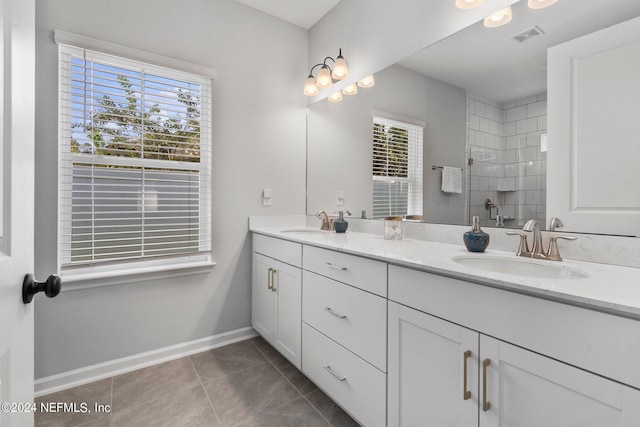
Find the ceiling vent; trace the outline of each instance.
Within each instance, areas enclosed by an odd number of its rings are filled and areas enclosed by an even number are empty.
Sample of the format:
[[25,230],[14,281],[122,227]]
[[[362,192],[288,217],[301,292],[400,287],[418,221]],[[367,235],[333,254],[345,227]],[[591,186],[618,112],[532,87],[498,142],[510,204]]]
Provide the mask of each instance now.
[[544,30],[543,32],[539,27],[535,26],[532,27],[517,34],[511,37],[511,38],[520,43],[521,43],[530,39],[537,36],[544,34]]

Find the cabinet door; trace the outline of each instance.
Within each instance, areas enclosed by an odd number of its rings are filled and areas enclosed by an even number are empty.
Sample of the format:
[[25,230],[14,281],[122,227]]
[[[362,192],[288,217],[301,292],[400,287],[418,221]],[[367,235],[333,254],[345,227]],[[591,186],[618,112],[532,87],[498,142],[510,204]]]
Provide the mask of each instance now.
[[[588,372],[486,336],[481,335],[480,388],[480,427],[512,426],[523,427],[628,427],[640,425],[640,391],[620,384]],[[484,369],[482,364],[486,360],[490,360],[490,364]],[[484,399],[488,402],[489,407],[483,407]],[[486,400],[483,393],[486,384]]]
[[274,294],[270,288],[270,270],[273,264],[273,260],[260,254],[254,252],[252,266],[252,293],[251,297],[252,317],[252,326],[269,343],[273,343],[274,335],[274,315],[273,306]]
[[389,301],[388,410],[388,426],[422,426],[457,427],[478,426],[478,362],[479,334],[475,332],[443,320]]
[[275,296],[275,318],[274,347],[278,350],[299,369],[301,368],[301,326],[302,288],[301,269],[273,260],[274,271],[273,291]]

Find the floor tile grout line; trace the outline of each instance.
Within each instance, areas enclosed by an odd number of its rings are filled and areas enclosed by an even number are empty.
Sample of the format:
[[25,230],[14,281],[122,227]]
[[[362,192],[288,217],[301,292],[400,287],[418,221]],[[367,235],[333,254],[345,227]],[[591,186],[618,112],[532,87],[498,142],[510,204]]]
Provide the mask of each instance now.
[[204,392],[210,407],[212,409],[214,416],[215,416],[219,426],[224,427],[210,398],[198,371],[195,366],[191,357],[192,356],[187,356],[193,368],[196,373],[200,385]]
[[[273,362],[253,341],[253,339],[249,340],[253,346],[267,361],[278,373],[296,392],[298,396],[273,408],[266,410],[261,413],[266,413],[270,411],[275,410],[300,398],[301,396],[304,400],[304,395],[298,389],[282,372]],[[312,404],[311,406],[322,418],[326,420],[317,410]]]
[[[195,387],[195,383],[194,385],[187,387],[182,387],[170,394],[160,396],[153,399],[138,403],[134,405],[126,407],[130,409],[138,408],[142,406],[150,404],[159,400],[167,398],[171,396],[177,392],[183,392]],[[184,358],[189,358],[189,361],[196,374],[196,378],[198,379],[198,386],[203,387],[197,372],[194,365],[189,356],[184,356]],[[113,392],[113,378],[116,377],[112,377],[112,394]],[[181,358],[174,360],[180,360]],[[113,412],[113,406],[112,408],[112,414]],[[111,426],[112,422],[111,420],[110,424]],[[207,395],[207,400],[209,400],[208,397]],[[140,369],[145,369],[144,367]],[[112,399],[113,401],[113,394]],[[205,393],[206,396],[206,390]]]
[[[268,361],[280,374],[298,393],[315,411],[319,414],[322,419],[326,421],[329,426],[332,426],[331,422],[319,411],[303,393],[299,390],[295,386],[277,367],[255,343],[251,340],[254,346]],[[311,393],[316,390],[312,390],[314,391],[307,393],[307,395]],[[317,390],[320,390],[319,387]],[[289,403],[291,402],[286,402]]]
[[[302,396],[317,413],[326,421],[329,426],[333,427],[333,425],[328,418],[324,416],[321,411],[318,410],[308,398],[307,395],[313,393],[311,392],[306,395],[304,395]],[[318,390],[322,391],[319,389],[318,389]]]
[[[190,359],[189,356],[183,356],[183,357],[154,365],[146,367],[141,368],[124,374],[118,375],[112,377],[112,405],[113,403],[115,384],[115,378],[140,372],[148,369],[155,368],[165,364],[171,363],[175,363],[185,359],[189,358],[189,364],[192,368],[196,376],[196,379],[200,379],[198,373]],[[154,402],[162,398],[170,397],[174,393],[184,391],[189,389],[194,386],[183,385],[179,385],[176,389],[151,399],[139,402],[132,406],[125,406],[125,408],[133,407],[137,407],[143,404]],[[200,384],[200,381],[197,382]]]

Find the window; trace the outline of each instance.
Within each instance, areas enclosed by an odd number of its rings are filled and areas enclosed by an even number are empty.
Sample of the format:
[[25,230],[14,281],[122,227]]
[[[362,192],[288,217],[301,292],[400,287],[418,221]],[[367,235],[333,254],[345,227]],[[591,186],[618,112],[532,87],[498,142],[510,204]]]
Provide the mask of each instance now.
[[388,216],[422,215],[423,181],[422,163],[423,143],[423,127],[381,117],[373,117],[373,218],[381,218]]
[[60,104],[59,131],[59,261],[61,269],[72,275],[76,272],[97,272],[121,268],[178,267],[196,263],[211,263],[211,78],[81,48],[59,44]]

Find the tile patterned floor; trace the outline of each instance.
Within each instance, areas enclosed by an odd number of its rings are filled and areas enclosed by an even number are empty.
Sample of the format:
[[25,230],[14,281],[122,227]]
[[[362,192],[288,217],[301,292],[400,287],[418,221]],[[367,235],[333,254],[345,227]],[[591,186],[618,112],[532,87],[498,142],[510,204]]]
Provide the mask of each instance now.
[[[35,426],[76,427],[162,426],[263,427],[354,427],[359,425],[351,418],[286,359],[263,339],[259,337],[135,371],[38,398],[35,402],[76,403],[79,409],[84,402],[91,413],[70,412],[36,413]],[[102,413],[94,411],[96,405],[110,405],[111,411]]]

